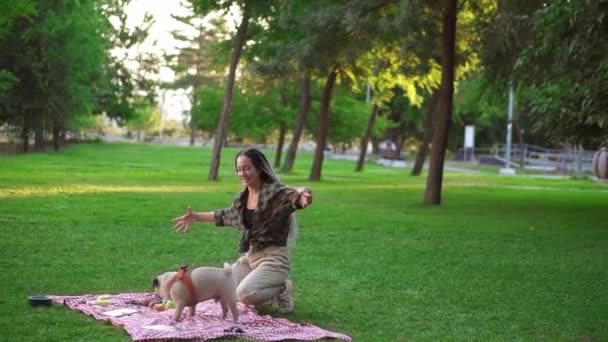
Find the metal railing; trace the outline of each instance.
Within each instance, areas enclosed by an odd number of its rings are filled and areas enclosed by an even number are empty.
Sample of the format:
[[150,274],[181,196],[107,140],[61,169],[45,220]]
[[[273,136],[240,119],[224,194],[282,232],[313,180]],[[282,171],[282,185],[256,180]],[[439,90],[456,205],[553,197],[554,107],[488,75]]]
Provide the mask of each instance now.
[[[584,150],[567,146],[561,149],[548,148],[540,146],[528,144],[512,144],[510,154],[511,166],[519,168],[532,169],[540,169],[548,171],[572,171],[593,172],[592,163],[596,150]],[[505,158],[505,145],[497,145],[491,148],[479,148],[469,149],[461,148],[457,151],[456,160],[471,161],[478,162],[484,164],[504,165],[506,163]]]

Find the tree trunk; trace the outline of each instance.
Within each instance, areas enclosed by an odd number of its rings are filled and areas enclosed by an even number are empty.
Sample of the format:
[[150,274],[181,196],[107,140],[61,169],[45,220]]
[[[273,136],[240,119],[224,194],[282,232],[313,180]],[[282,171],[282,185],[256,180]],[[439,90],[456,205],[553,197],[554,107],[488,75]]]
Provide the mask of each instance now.
[[395,123],[386,129],[382,138],[382,142],[387,140],[397,144],[402,130],[401,124],[402,120],[401,115],[402,117],[402,110],[398,109],[391,111],[387,119]]
[[524,145],[524,135],[523,131],[519,125],[518,124],[517,120],[513,120],[514,125],[516,133],[517,133],[519,142],[520,163],[520,168],[523,169],[525,168],[525,161],[526,153]]
[[27,122],[27,117],[24,121],[24,123],[22,129],[22,144],[23,152],[26,153],[28,152],[29,146],[29,139],[28,134],[29,136],[29,130]]
[[217,180],[220,165],[222,145],[225,139],[227,130],[230,110],[232,102],[236,70],[242,49],[245,43],[250,14],[249,9],[246,5],[243,10],[243,16],[237,31],[234,48],[232,52],[229,72],[225,92],[224,101],[214,141],[214,145],[210,170],[208,178],[210,180]]
[[371,112],[366,131],[365,136],[362,138],[361,143],[359,159],[358,160],[355,171],[362,171],[365,162],[367,151],[367,146],[370,138],[372,134],[375,123],[376,118],[379,107],[375,104],[374,104]]
[[[275,155],[275,160],[274,165],[275,169],[279,168],[281,164],[282,151],[284,144],[287,127],[285,122],[279,122],[279,136],[277,145],[277,149]],[[288,104],[288,96],[284,88],[281,89],[279,100],[282,106],[286,107]]]
[[370,139],[372,144],[372,154],[377,155],[380,153],[379,143],[377,138],[373,135],[372,135]]
[[319,117],[319,128],[316,147],[315,154],[309,180],[313,181],[317,181],[321,179],[321,172],[327,138],[330,118],[330,105],[332,94],[334,88],[337,75],[337,70],[334,70],[328,75],[325,88],[323,92]]
[[[201,69],[199,61],[195,59],[196,67],[195,75],[192,84],[193,89],[191,98],[190,121],[189,127],[190,129],[190,138],[189,145],[194,147],[196,136],[197,126],[194,116],[193,111],[197,105],[198,101],[197,92],[201,84]],[[199,30],[199,38],[198,36],[199,48],[203,43],[203,34],[202,30]]]
[[279,136],[275,158],[274,166],[275,168],[279,168],[281,163],[281,156],[285,138],[286,130],[286,124],[282,122],[279,125]]
[[55,152],[59,151],[61,143],[61,129],[59,125],[60,124],[54,123],[52,129],[52,134],[53,148]]
[[196,125],[194,121],[191,112],[190,119],[190,125],[189,123],[190,129],[190,134],[189,145],[194,147],[195,143],[196,129]]
[[439,90],[434,90],[431,97],[424,121],[423,125],[423,137],[416,155],[416,159],[411,174],[413,176],[418,176],[421,174],[429,147],[429,144],[433,136],[433,119],[436,112],[439,94]]
[[39,121],[36,125],[35,129],[34,144],[34,149],[40,151],[44,150],[44,129],[43,125],[41,121]]
[[310,88],[310,75],[306,74],[301,83],[300,91],[301,97],[292,139],[286,155],[282,171],[288,172],[292,170],[295,160],[299,142],[302,134],[311,103]]
[[447,144],[452,112],[452,108],[454,85],[454,64],[456,23],[457,11],[457,0],[445,0],[444,17],[442,39],[442,67],[441,90],[439,104],[438,118],[435,133],[432,140],[432,146],[429,171],[424,199],[424,204],[431,205],[439,205],[441,202],[441,193],[444,161]]

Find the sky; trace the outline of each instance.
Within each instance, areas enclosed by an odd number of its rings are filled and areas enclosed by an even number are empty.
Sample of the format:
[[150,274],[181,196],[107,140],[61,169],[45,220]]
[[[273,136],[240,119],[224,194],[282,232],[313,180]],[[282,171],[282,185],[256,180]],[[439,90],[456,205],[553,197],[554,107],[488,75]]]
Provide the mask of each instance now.
[[[127,26],[134,27],[142,23],[146,11],[154,17],[154,22],[150,29],[148,40],[141,46],[141,50],[155,53],[162,56],[163,52],[169,53],[173,53],[177,52],[181,42],[176,41],[171,35],[171,31],[178,29],[183,30],[186,28],[170,16],[173,15],[184,15],[189,12],[180,5],[180,0],[132,0],[125,10],[127,14]],[[166,119],[181,121],[184,117],[183,113],[191,108],[190,102],[186,90],[166,90],[164,97],[161,91],[159,98],[160,108]],[[159,77],[161,81],[168,82],[174,80],[174,73],[167,67],[160,67]],[[232,17],[229,13],[228,20]],[[156,40],[156,45],[151,44]]]
[[[164,52],[171,53],[176,52],[178,44],[171,35],[170,31],[179,28],[178,23],[171,18],[171,14],[184,14],[184,10],[179,4],[179,0],[165,0],[161,1],[145,0],[133,0],[125,10],[127,14],[127,25],[132,28],[142,23],[146,11],[154,17],[154,22],[149,31],[149,38],[140,48],[144,51],[153,52],[160,55]],[[183,112],[190,108],[188,97],[185,91],[173,91],[169,90],[163,95],[161,91],[159,102],[161,111],[164,115],[165,119],[181,121],[183,117]],[[174,77],[173,73],[168,67],[161,67],[159,75],[161,81],[170,82]],[[156,40],[156,45],[151,44]]]

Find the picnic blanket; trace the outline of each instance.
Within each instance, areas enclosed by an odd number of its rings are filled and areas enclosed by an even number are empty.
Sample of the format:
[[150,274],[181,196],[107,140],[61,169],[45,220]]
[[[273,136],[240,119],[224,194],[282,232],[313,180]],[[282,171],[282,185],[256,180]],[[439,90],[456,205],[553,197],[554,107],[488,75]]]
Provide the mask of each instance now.
[[220,318],[221,310],[220,304],[212,300],[199,303],[196,307],[196,315],[191,318],[187,307],[182,314],[182,318],[178,323],[172,320],[174,309],[160,312],[136,303],[152,297],[152,293],[126,293],[122,294],[111,295],[112,304],[108,306],[102,306],[91,304],[97,296],[92,294],[76,296],[50,296],[53,302],[81,312],[125,329],[134,341],[195,340],[200,341],[219,338],[238,338],[261,341],[300,340],[314,340],[326,338],[348,340],[352,340],[349,336],[325,330],[308,323],[294,323],[282,318],[273,318],[269,316],[261,316],[254,310],[238,302],[239,318],[238,328],[243,332],[238,332],[229,313],[226,321]]

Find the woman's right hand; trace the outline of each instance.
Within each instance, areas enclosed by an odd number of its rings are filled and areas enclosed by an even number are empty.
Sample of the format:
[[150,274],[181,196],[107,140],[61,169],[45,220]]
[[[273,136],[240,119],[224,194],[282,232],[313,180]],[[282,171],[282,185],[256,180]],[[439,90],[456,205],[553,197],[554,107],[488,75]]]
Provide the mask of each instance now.
[[173,229],[177,232],[182,232],[187,233],[190,228],[190,226],[192,223],[197,221],[197,217],[192,211],[191,207],[189,206],[188,206],[186,214],[175,218],[171,221],[175,224]]

